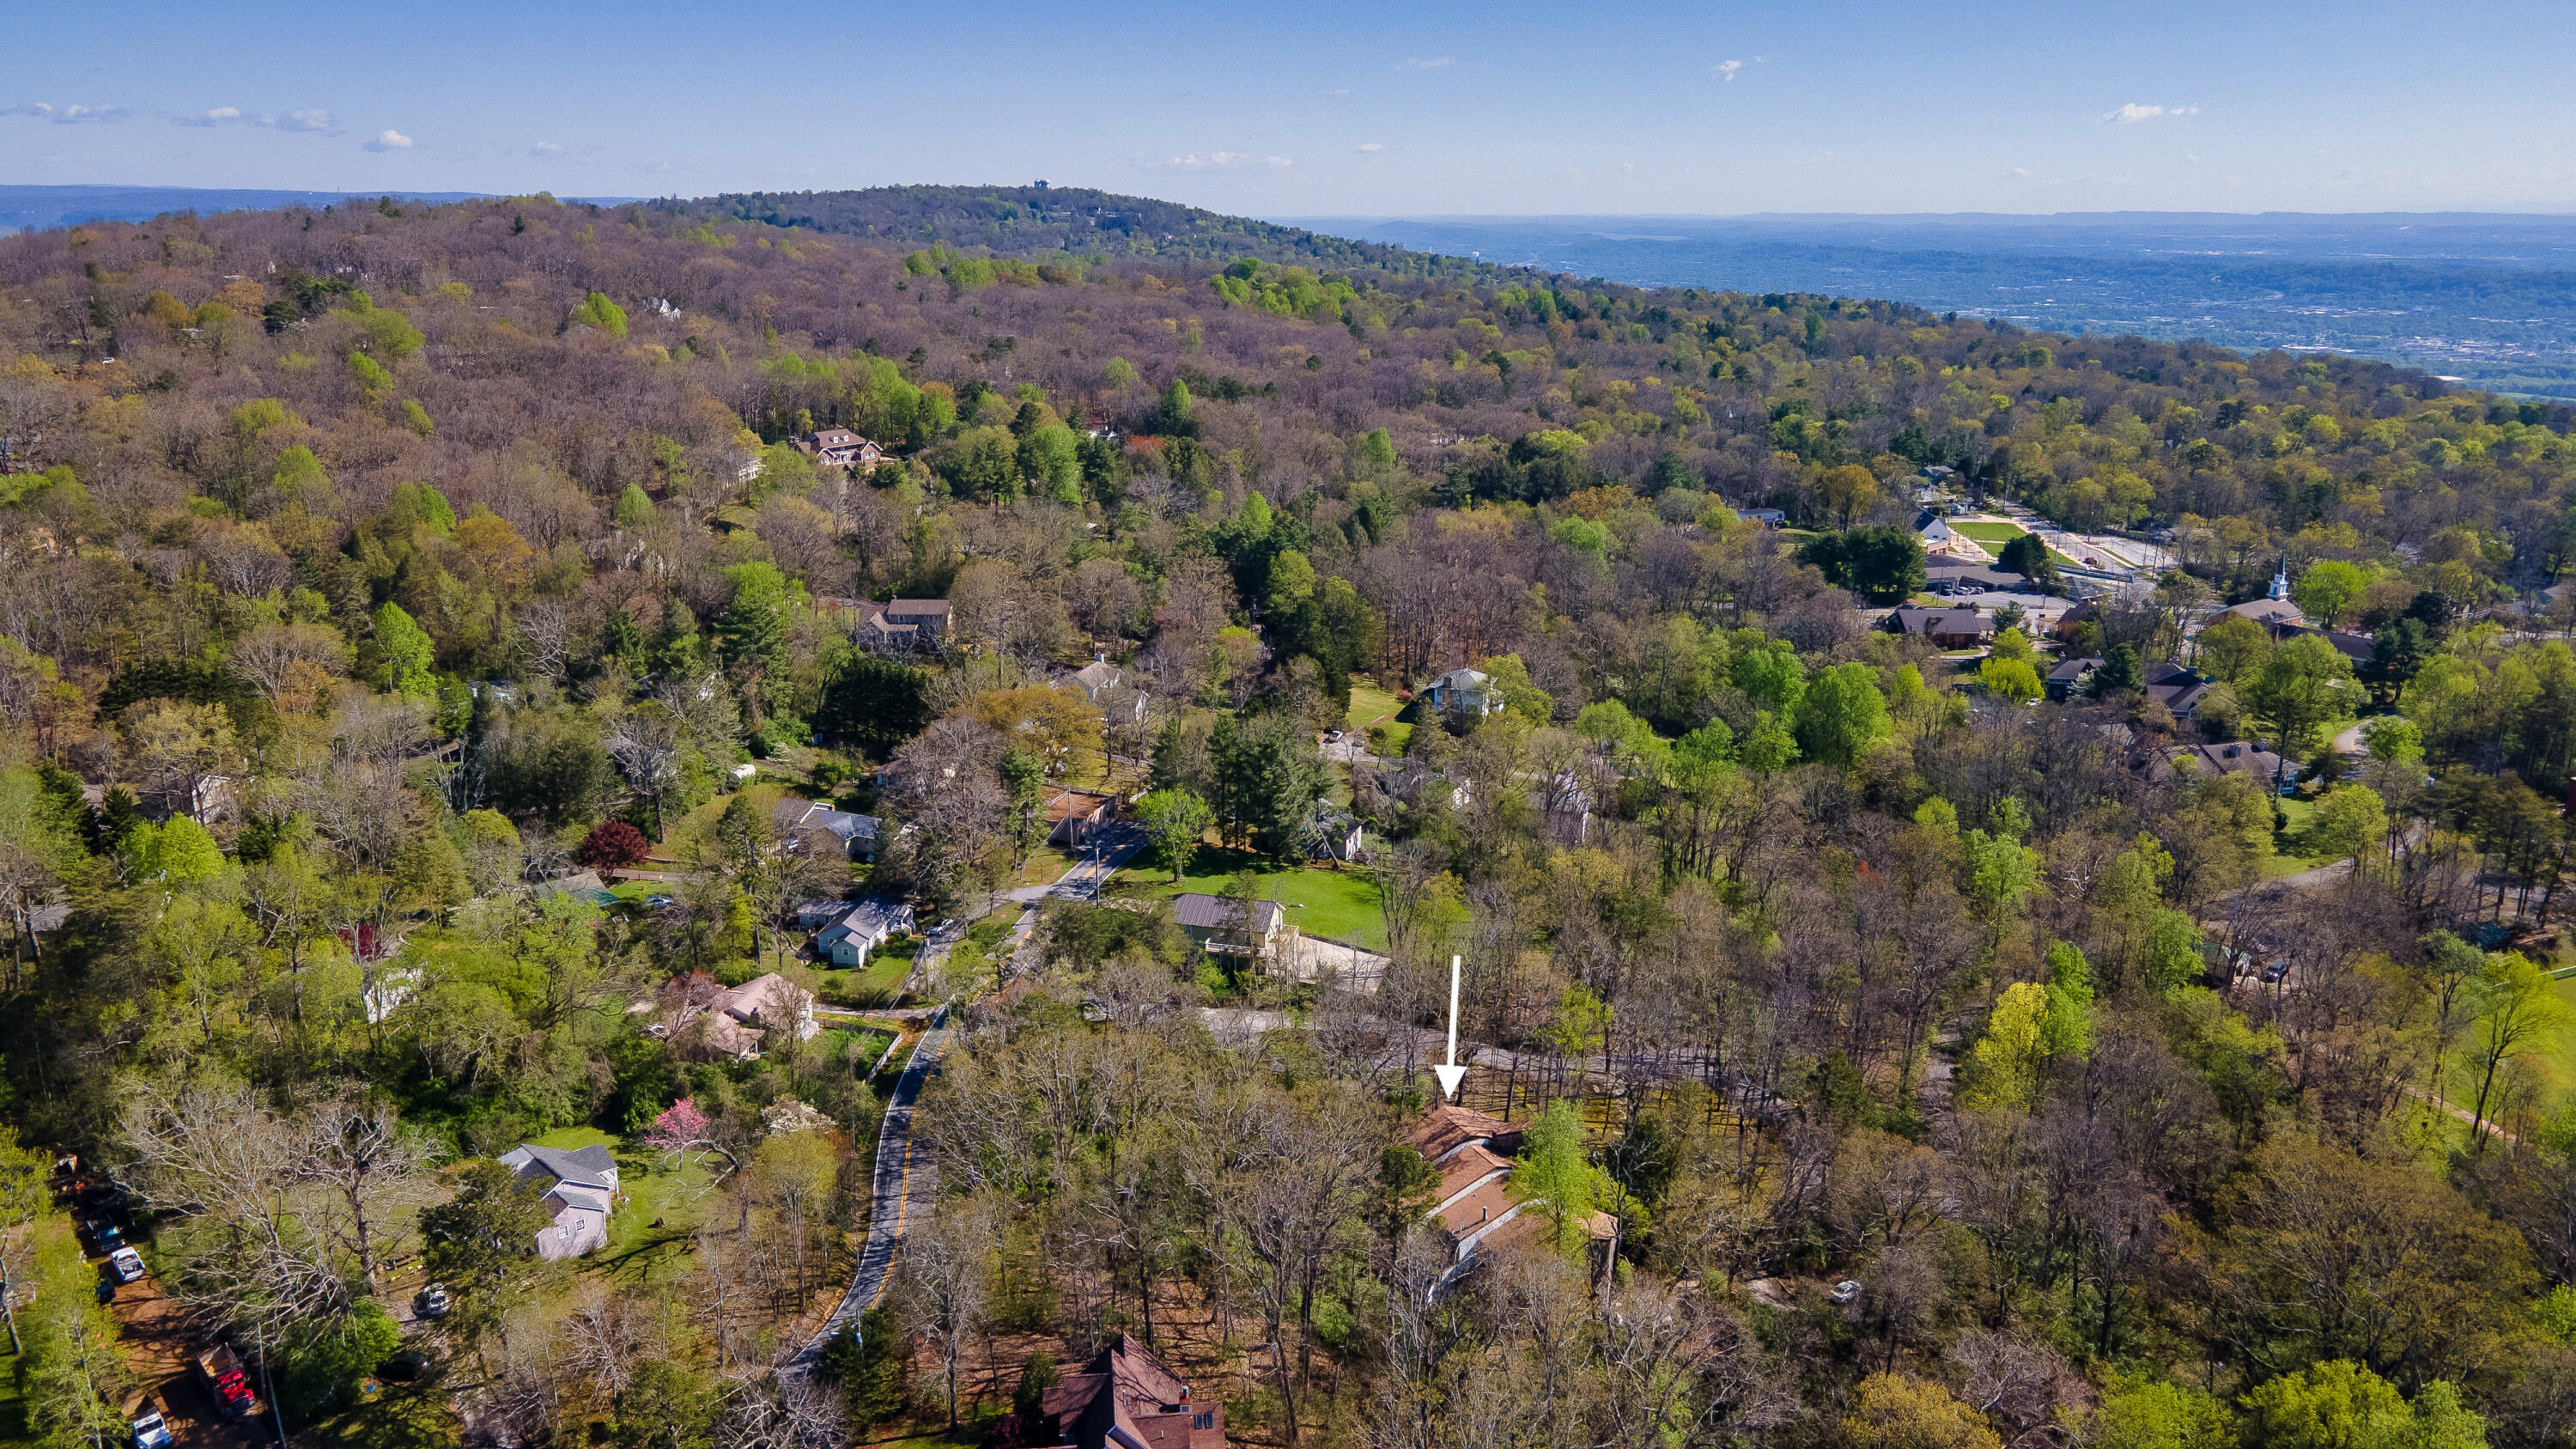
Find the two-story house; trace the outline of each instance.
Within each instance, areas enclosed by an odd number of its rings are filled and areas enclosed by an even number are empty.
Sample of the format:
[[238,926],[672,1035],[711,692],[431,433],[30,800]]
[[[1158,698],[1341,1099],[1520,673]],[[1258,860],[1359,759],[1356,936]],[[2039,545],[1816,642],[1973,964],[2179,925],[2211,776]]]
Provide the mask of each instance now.
[[1223,1404],[1214,1396],[1200,1398],[1149,1350],[1121,1332],[1080,1374],[1069,1375],[1043,1395],[1037,1424],[1023,1426],[1032,1446],[1073,1446],[1082,1449],[1226,1449]]
[[552,1260],[582,1255],[607,1243],[606,1223],[618,1191],[618,1169],[608,1148],[596,1144],[570,1151],[524,1143],[498,1160],[522,1179],[543,1185],[545,1202],[556,1210],[552,1223],[537,1234],[536,1249],[542,1257]]

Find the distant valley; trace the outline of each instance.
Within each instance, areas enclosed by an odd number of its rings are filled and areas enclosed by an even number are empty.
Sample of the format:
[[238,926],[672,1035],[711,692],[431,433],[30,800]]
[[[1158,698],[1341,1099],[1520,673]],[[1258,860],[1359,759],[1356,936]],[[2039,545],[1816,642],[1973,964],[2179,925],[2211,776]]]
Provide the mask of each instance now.
[[2576,397],[2576,217],[2454,213],[2376,215],[2096,213],[2043,216],[1768,215],[1747,217],[1297,218],[1293,224],[1348,237],[1645,285],[1699,286],[1751,292],[1802,291],[1896,299],[2050,330],[2127,332],[2165,339],[2198,338],[2232,347],[2334,350],[2402,362],[2481,388],[2559,398]]

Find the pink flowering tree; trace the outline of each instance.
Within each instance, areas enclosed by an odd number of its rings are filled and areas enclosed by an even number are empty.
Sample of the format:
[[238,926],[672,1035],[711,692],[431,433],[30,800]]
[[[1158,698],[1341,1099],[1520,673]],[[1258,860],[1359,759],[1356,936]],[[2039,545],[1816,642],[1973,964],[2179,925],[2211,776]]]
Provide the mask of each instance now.
[[711,1121],[688,1097],[682,1097],[658,1115],[642,1137],[644,1145],[661,1152],[681,1152],[705,1140]]

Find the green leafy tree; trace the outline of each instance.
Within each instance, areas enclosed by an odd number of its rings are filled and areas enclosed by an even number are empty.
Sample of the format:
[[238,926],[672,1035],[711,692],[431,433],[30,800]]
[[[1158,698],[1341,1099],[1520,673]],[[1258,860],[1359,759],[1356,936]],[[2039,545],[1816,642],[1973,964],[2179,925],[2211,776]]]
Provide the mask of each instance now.
[[2572,1019],[2570,1010],[2542,969],[2519,952],[2489,953],[2477,980],[2467,989],[2468,1003],[2474,1022],[2470,1035],[2468,1065],[2477,1083],[2472,1117],[2473,1152],[2483,1152],[2487,1141],[2485,1125],[2497,1079],[2506,1062],[2557,1044]]
[[1006,793],[1005,830],[1013,850],[1014,869],[1025,864],[1028,853],[1046,837],[1047,825],[1041,789],[1046,765],[1038,755],[1016,746],[1004,750],[997,767]]
[[2342,622],[2369,587],[2370,575],[2360,566],[2341,560],[2321,560],[2311,565],[2291,591],[2291,597],[2311,623],[2324,628],[2333,628]]
[[365,1384],[383,1362],[401,1347],[401,1331],[390,1315],[372,1299],[361,1299],[346,1313],[296,1326],[282,1345],[283,1370],[276,1382],[283,1401],[294,1417],[307,1421],[357,1405]]
[[1589,1240],[1589,1221],[1599,1199],[1602,1175],[1589,1159],[1580,1125],[1568,1101],[1560,1099],[1552,1103],[1525,1132],[1521,1156],[1510,1177],[1511,1191],[1529,1205],[1523,1210],[1541,1212],[1550,1226],[1549,1241],[1563,1253],[1579,1252]]
[[1553,698],[1534,683],[1525,664],[1517,653],[1488,657],[1479,668],[1489,676],[1490,687],[1500,693],[1509,714],[1536,726],[1545,726],[1553,719]]
[[1874,668],[1854,662],[1819,671],[1807,684],[1797,708],[1795,732],[1802,758],[1845,767],[1855,762],[1870,743],[1890,735],[1891,722]]
[[457,1194],[449,1201],[419,1211],[423,1263],[430,1277],[449,1286],[456,1304],[451,1320],[470,1342],[497,1327],[517,1306],[531,1300],[542,1276],[536,1253],[537,1235],[552,1224],[555,1212],[545,1203],[542,1188],[487,1157],[469,1162],[459,1176]]
[[623,309],[602,293],[593,291],[568,316],[567,325],[593,328],[621,338],[627,335],[627,319]]
[[388,600],[374,611],[374,634],[370,642],[376,683],[409,699],[427,702],[436,698],[435,647],[430,638],[399,605]]
[[639,483],[629,482],[621,492],[614,506],[612,520],[616,527],[629,530],[640,529],[650,524],[655,516],[655,509],[649,496]]
[[1157,860],[1171,872],[1175,884],[1183,879],[1187,866],[1212,818],[1207,802],[1184,788],[1163,788],[1141,797],[1136,804],[1137,814],[1144,825]]
[[2240,1398],[2245,1413],[2239,1441],[2248,1449],[2465,1449],[2485,1449],[2485,1419],[2465,1407],[2455,1386],[2441,1379],[2428,1383],[2411,1405],[2394,1386],[2362,1365],[2346,1360],[2331,1360],[2261,1383]]
[[1070,506],[1081,504],[1083,475],[1076,434],[1060,422],[1031,428],[1020,440],[1016,452],[1018,470],[1039,496]]
[[1818,568],[1830,582],[1873,604],[1894,604],[1921,590],[1928,579],[1927,555],[1919,538],[1908,529],[1885,524],[1820,535],[1808,542],[1800,551],[1801,560]]
[[[700,1368],[658,1356],[637,1364],[629,1381],[614,1394],[606,1437],[618,1449],[711,1449],[720,1401],[715,1381]],[[838,1383],[831,1371],[832,1351],[838,1340],[824,1349],[824,1375]]]
[[2019,574],[2050,593],[2063,592],[2063,581],[2044,541],[2037,534],[2025,532],[2014,536],[2004,544],[1998,557],[1998,566],[2002,571]]
[[2089,1442],[2098,1449],[2234,1449],[2233,1419],[2225,1404],[2209,1393],[2159,1378],[2116,1376],[2108,1387],[2091,1419]]
[[2382,798],[2367,786],[2344,782],[2319,801],[2308,825],[2307,837],[2311,852],[2331,858],[2356,860],[2378,848],[2388,835],[2389,820]]
[[1979,680],[1989,695],[2011,705],[2027,704],[2039,698],[2043,692],[2043,684],[2034,666],[2022,659],[1988,658],[1979,664]]
[[2307,634],[2293,638],[2275,650],[2244,690],[2245,702],[2272,725],[2284,754],[2303,759],[2314,749],[2321,725],[2352,712],[2358,701],[2349,659],[2319,635]]

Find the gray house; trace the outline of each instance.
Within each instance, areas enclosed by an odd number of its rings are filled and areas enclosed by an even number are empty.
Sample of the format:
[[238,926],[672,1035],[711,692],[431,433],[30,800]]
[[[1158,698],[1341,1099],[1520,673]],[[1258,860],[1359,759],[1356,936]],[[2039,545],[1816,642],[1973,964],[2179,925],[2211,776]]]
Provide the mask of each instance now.
[[773,818],[783,832],[798,838],[830,836],[850,859],[863,861],[872,860],[877,850],[879,821],[877,817],[843,811],[793,796],[780,801]]
[[608,1148],[596,1144],[571,1151],[524,1144],[497,1159],[521,1178],[544,1186],[544,1201],[557,1210],[552,1224],[538,1233],[535,1247],[542,1258],[557,1259],[578,1256],[607,1243],[606,1223],[618,1191],[618,1169]]

